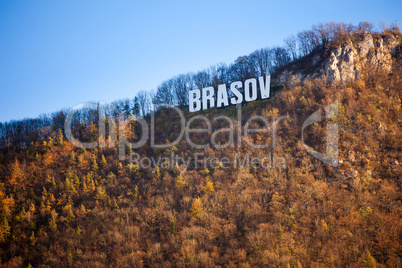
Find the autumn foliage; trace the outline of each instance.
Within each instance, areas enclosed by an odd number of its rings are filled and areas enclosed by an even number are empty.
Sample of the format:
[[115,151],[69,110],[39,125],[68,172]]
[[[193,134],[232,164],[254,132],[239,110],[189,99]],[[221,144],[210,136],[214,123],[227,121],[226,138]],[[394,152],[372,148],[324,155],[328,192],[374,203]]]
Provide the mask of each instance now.
[[[250,103],[243,108],[242,126],[251,115],[261,115],[270,121],[282,115],[287,117],[278,124],[276,147],[256,150],[244,143],[240,149],[234,147],[197,149],[183,141],[168,149],[152,149],[149,143],[134,152],[147,157],[169,156],[173,152],[184,157],[193,157],[198,152],[210,157],[225,156],[233,160],[236,153],[260,156],[272,152],[286,159],[286,167],[265,169],[245,168],[185,169],[181,166],[153,171],[119,160],[117,148],[79,149],[67,141],[58,128],[53,128],[46,137],[25,145],[3,147],[0,154],[0,264],[5,267],[67,267],[333,267],[402,267],[402,166],[402,121],[401,95],[402,89],[402,68],[399,60],[389,75],[371,71],[361,80],[345,85],[329,85],[325,79],[292,80],[272,99]],[[304,149],[301,139],[301,125],[308,116],[336,100],[339,104],[339,153],[340,165],[335,168],[316,159]],[[172,111],[161,109],[156,115],[156,134],[158,143],[174,140],[178,133],[179,118]],[[311,125],[305,134],[310,146],[319,151],[324,151],[326,122]],[[75,135],[91,140],[97,137],[97,126],[95,121],[84,128],[78,122]],[[236,107],[213,109],[201,113],[209,119],[219,115],[229,115],[236,121]],[[264,132],[251,134],[253,142],[272,144],[272,136]],[[211,139],[211,133],[191,136],[201,144]],[[228,127],[226,123],[218,120],[213,123],[212,129]],[[216,138],[224,144],[227,137],[223,135]],[[135,126],[129,125],[126,130],[134,132]]]

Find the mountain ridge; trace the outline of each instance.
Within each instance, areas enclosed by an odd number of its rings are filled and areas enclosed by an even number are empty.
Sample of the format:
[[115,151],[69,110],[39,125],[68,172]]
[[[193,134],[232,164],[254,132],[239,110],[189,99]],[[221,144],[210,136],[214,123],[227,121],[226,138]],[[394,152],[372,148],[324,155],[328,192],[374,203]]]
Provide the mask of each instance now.
[[[207,144],[206,148],[191,145],[183,139],[168,148],[154,148],[149,138],[141,148],[126,148],[127,155],[134,153],[143,159],[158,159],[161,164],[177,155],[183,159],[194,159],[201,154],[201,161],[215,159],[214,165],[187,168],[182,162],[155,167],[145,161],[120,160],[119,147],[123,137],[133,142],[138,140],[142,130],[138,119],[124,124],[132,115],[121,113],[108,115],[105,120],[106,133],[117,139],[110,139],[99,134],[99,113],[86,109],[83,117],[73,120],[72,134],[84,142],[100,141],[106,145],[88,148],[74,146],[63,134],[65,115],[60,112],[48,126],[38,128],[39,132],[27,132],[29,140],[17,135],[25,129],[23,124],[15,130],[16,139],[0,149],[0,267],[9,267],[284,267],[402,267],[402,120],[401,96],[402,90],[402,67],[399,54],[392,55],[389,73],[383,65],[365,73],[361,62],[358,79],[334,82],[322,75],[311,76],[334,57],[340,58],[339,74],[354,72],[343,57],[358,56],[360,49],[342,43],[330,42],[312,53],[278,70],[284,79],[273,76],[274,87],[278,89],[272,98],[220,109],[213,108],[195,113],[182,112],[186,122],[196,116],[203,116],[191,124],[192,129],[208,129],[201,133],[190,133],[189,138],[196,144]],[[179,136],[181,129],[180,115],[174,109],[162,108],[155,113],[155,144],[169,144]],[[330,165],[311,155],[305,145],[319,152],[326,152],[329,124],[338,124],[338,165]],[[223,158],[233,163],[239,155],[259,159],[277,156],[284,158],[285,166],[233,165],[226,168]],[[215,139],[217,145],[223,145],[230,140],[230,131],[247,125],[260,131],[246,134],[235,132],[233,138],[241,141],[241,146],[215,147],[210,140]],[[305,122],[314,114],[326,115],[327,107],[336,103],[337,117],[323,119],[303,128]],[[362,50],[372,47],[368,36]],[[302,70],[301,76],[283,71]],[[148,123],[152,120],[148,114],[143,120]],[[268,145],[258,150],[253,145]],[[381,47],[375,45],[372,55]],[[316,55],[322,55],[313,65]],[[242,110],[240,120],[237,109]]]
[[[297,79],[302,79],[317,78],[326,79],[331,83],[346,83],[355,81],[361,79],[364,71],[368,68],[372,68],[389,73],[395,63],[395,55],[400,52],[400,35],[388,34],[375,34],[365,33],[356,35],[347,38],[341,42],[334,42],[325,47],[306,56],[310,61],[307,71],[298,64],[298,60],[294,63],[290,63],[278,71],[277,78],[279,84],[283,84],[293,77]],[[301,59],[304,64],[307,59]]]

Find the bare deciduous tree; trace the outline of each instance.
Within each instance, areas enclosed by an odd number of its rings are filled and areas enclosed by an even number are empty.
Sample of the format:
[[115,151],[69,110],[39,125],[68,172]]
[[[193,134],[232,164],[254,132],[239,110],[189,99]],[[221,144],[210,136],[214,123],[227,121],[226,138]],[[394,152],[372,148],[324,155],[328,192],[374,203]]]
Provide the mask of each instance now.
[[316,35],[320,38],[321,42],[320,45],[324,45],[333,40],[336,35],[337,31],[337,27],[336,23],[332,22],[328,22],[330,23],[323,23],[325,24],[320,23],[316,25],[315,24],[312,28]]
[[212,81],[210,73],[206,70],[202,70],[204,71],[200,71],[193,76],[193,80],[195,85],[198,89],[201,89],[211,85]]
[[227,65],[223,63],[219,63],[221,64],[214,65],[209,68],[209,71],[211,75],[212,84],[211,85],[215,87],[220,84],[226,84],[230,82],[230,71]]
[[321,44],[319,38],[314,31],[310,30],[307,31],[303,31],[298,33],[297,38],[298,36],[299,46],[299,50],[302,56],[304,56],[310,53]]
[[188,73],[187,75],[181,74],[174,78],[173,79],[173,91],[175,99],[175,103],[179,106],[184,106],[188,104],[188,92],[191,87],[191,77]]
[[151,106],[151,100],[148,92],[144,90],[137,92],[137,94],[138,102],[140,114],[143,118],[144,117],[148,114],[149,114]]
[[297,40],[296,36],[292,35],[288,37],[283,41],[285,42],[285,46],[292,56],[292,60],[298,59],[297,58]]
[[230,67],[231,72],[232,76],[231,81],[244,81],[250,78],[255,77],[255,67],[252,63],[248,56],[239,56],[235,61]]
[[256,68],[259,76],[265,76],[272,73],[273,71],[273,54],[270,48],[264,48],[255,51],[251,53],[249,57],[253,64]]
[[281,47],[276,47],[272,49],[274,58],[275,66],[275,68],[279,68],[285,65],[291,61],[291,59],[286,49]]
[[366,33],[372,33],[374,29],[374,23],[366,21],[363,21],[359,23],[357,27],[357,32]]
[[173,79],[170,79],[163,82],[162,83],[157,89],[154,100],[154,103],[161,104],[169,105],[173,105],[174,103],[173,81]]
[[383,33],[384,32],[389,28],[388,23],[384,20],[382,20],[379,25],[380,27],[380,29]]

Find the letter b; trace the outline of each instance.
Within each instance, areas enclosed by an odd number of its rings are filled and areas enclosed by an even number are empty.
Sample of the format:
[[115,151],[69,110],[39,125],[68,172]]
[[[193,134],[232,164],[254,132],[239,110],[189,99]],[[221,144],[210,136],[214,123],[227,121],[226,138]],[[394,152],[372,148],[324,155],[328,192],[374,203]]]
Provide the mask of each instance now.
[[199,89],[197,89],[189,91],[189,111],[192,112],[200,111],[201,109],[201,103],[200,96],[201,98],[201,93]]

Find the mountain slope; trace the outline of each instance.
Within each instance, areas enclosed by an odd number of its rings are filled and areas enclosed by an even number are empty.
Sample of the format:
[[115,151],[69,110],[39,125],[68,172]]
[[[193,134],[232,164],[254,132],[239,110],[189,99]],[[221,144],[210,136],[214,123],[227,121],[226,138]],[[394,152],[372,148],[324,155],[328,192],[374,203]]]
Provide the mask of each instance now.
[[[263,116],[270,124],[279,118],[275,137],[270,131],[250,134],[252,144],[268,144],[268,148],[256,149],[247,142],[244,135],[234,134],[234,140],[241,140],[241,146],[197,148],[182,140],[174,146],[164,149],[152,148],[150,141],[133,152],[143,157],[168,161],[172,154],[184,158],[218,159],[215,165],[195,167],[195,161],[185,170],[185,164],[143,167],[119,160],[118,147],[86,149],[75,147],[60,133],[18,149],[4,149],[1,155],[0,214],[0,261],[4,267],[34,266],[115,267],[207,267],[215,266],[270,267],[339,267],[397,267],[402,265],[402,205],[401,201],[402,115],[401,105],[402,71],[398,51],[388,54],[383,41],[383,55],[379,54],[381,39],[373,40],[374,47],[363,55],[364,47],[347,43],[335,44],[286,67],[274,80],[284,88],[273,99],[251,102],[241,107],[242,120],[238,121],[237,108],[213,109],[193,114],[183,112],[187,122],[195,115],[201,115],[211,120],[211,131],[190,136],[196,144],[208,143],[214,138],[222,145],[228,141],[228,133],[212,134],[219,129],[243,126],[254,115]],[[309,116],[337,100],[338,118],[318,122],[306,128],[303,136],[307,144],[316,151],[325,152],[327,123],[339,124],[339,165],[332,166],[315,158],[307,151],[302,139],[302,126]],[[173,142],[180,133],[179,115],[171,109],[162,109],[155,114],[156,144]],[[267,168],[237,165],[226,168],[222,160],[227,157],[232,164],[246,156],[284,159],[284,165]],[[92,124],[76,132],[89,141],[97,139],[97,125]],[[385,57],[388,61],[373,72],[363,71],[368,62]],[[321,56],[315,65],[303,66],[304,61]],[[139,134],[137,125],[126,129],[127,135]],[[225,120],[212,120],[225,114],[232,119],[233,127]],[[195,120],[191,128],[206,127],[206,122]],[[256,119],[249,126],[263,128],[263,124]],[[330,79],[331,69],[339,79]],[[112,122],[106,121],[107,129],[111,129]],[[372,44],[367,35],[363,42]]]

